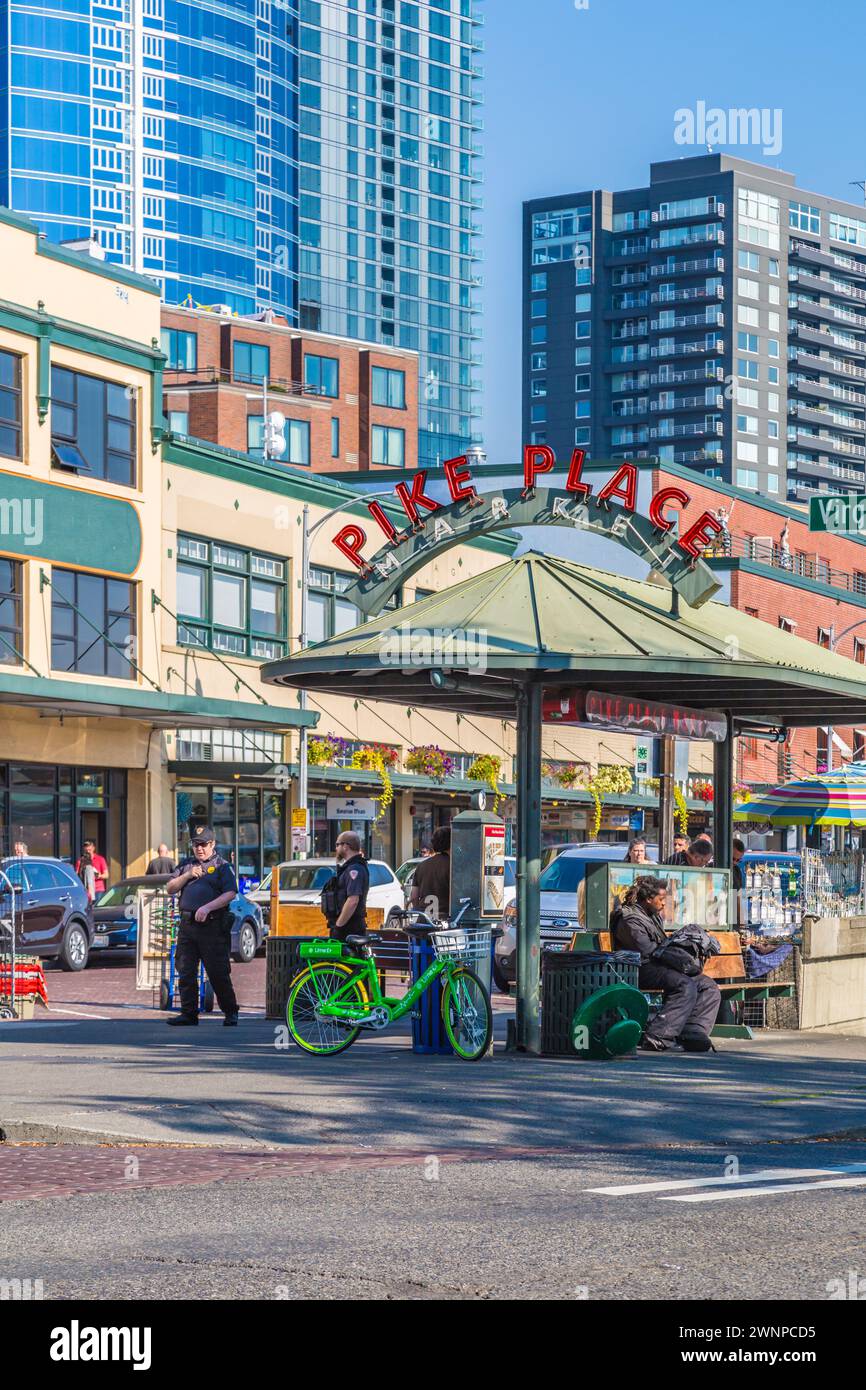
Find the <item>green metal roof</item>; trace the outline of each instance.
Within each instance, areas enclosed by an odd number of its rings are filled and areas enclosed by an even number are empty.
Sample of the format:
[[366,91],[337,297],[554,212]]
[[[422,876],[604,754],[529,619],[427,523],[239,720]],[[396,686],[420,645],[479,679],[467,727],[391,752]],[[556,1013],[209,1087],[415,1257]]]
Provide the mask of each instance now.
[[[514,718],[518,687],[531,679],[549,686],[576,686],[706,709],[729,710],[736,718],[782,725],[849,724],[866,718],[866,671],[857,664],[715,601],[672,615],[670,587],[634,580],[533,552],[400,610],[387,612],[361,627],[262,668],[265,681],[339,694],[362,689],[366,698]],[[483,634],[479,661],[423,657],[425,633],[435,636],[436,629]],[[453,671],[459,689],[436,690],[429,679],[431,666]],[[397,657],[393,648],[402,633],[404,651]]]

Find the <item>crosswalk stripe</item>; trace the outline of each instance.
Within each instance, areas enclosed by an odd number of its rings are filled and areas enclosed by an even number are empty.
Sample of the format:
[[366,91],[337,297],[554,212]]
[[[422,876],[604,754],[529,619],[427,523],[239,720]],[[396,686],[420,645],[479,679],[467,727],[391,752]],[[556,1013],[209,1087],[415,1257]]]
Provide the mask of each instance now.
[[702,1178],[669,1180],[586,1189],[590,1192],[611,1195],[640,1194],[686,1188],[715,1187],[747,1182],[767,1182],[780,1178],[801,1178],[831,1175],[844,1171],[855,1171],[866,1170],[866,1164],[843,1168],[825,1168],[803,1169],[788,1168],[756,1170],[752,1173],[735,1176],[718,1176]]
[[659,1198],[663,1201],[692,1202],[702,1202],[744,1197],[763,1196],[802,1190],[811,1191],[819,1189],[861,1186],[866,1185],[866,1174],[858,1177],[850,1177],[806,1183],[785,1183],[775,1187],[741,1188],[723,1191],[684,1194]]

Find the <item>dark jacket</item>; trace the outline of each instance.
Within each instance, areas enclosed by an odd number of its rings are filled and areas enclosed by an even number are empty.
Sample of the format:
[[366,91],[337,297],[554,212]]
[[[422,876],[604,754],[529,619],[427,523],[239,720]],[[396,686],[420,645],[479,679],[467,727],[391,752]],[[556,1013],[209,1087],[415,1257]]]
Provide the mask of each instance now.
[[620,912],[613,915],[612,925],[615,948],[637,951],[644,960],[648,959],[659,946],[666,943],[667,937],[663,929],[661,916],[635,904],[623,906]]

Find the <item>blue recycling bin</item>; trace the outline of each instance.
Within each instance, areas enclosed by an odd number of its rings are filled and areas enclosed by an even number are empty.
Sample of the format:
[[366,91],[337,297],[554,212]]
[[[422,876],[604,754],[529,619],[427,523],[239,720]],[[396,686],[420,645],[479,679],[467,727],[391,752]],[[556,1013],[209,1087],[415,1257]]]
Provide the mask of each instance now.
[[[439,976],[417,1002],[412,1015],[412,1026],[413,1052],[428,1055],[453,1055],[453,1050],[442,1021],[442,996],[444,976]],[[430,939],[411,936],[410,941],[410,957],[412,981],[416,983],[434,961],[435,955]]]

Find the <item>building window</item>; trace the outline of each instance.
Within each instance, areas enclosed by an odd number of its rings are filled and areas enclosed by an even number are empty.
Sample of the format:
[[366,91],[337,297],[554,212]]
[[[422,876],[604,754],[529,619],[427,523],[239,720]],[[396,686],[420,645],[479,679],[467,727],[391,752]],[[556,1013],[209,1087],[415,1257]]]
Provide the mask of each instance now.
[[235,341],[233,345],[233,373],[235,378],[242,381],[261,382],[269,376],[269,346],[243,341]]
[[169,411],[168,416],[169,429],[172,434],[189,436],[189,415],[188,411]]
[[372,367],[372,396],[374,405],[386,408],[405,410],[405,375],[403,371],[388,369],[380,367]]
[[287,447],[285,457],[287,463],[299,466],[310,467],[310,422],[291,419],[286,419],[285,432]]
[[216,542],[180,535],[178,541],[177,586],[178,644],[266,660],[283,655],[286,649],[286,621],[287,607],[285,561],[280,558]]
[[339,359],[306,354],[304,360],[304,389],[313,394],[335,399],[339,398]]
[[311,568],[308,595],[308,630],[306,635],[308,644],[323,641],[360,625],[362,616],[358,608],[341,596],[355,581],[356,576],[317,568]]
[[14,459],[21,459],[21,360],[19,356],[3,350],[0,354],[0,455]]
[[57,467],[130,486],[134,485],[136,469],[136,391],[123,385],[54,366],[51,375],[52,462]]
[[340,421],[338,417],[331,417],[331,457],[338,460],[340,456]]
[[853,729],[853,736],[854,747],[853,752],[853,759],[858,762],[866,760],[866,730],[860,729]]
[[791,634],[795,633],[797,624],[796,621],[780,616],[778,621],[780,630]]
[[405,451],[405,430],[378,425],[373,425],[372,430],[372,438],[371,461],[374,465],[398,468],[404,467]]
[[831,649],[831,633],[830,629],[820,628],[817,629],[817,642],[819,646],[828,651]]
[[192,371],[197,370],[197,333],[171,328],[162,328],[161,333],[162,349],[167,358],[166,366],[167,370]]
[[134,678],[133,665],[136,629],[134,587],[131,583],[68,569],[53,567],[51,577],[52,628],[52,668],[57,671],[112,677],[130,680]]
[[259,459],[263,458],[263,442],[264,432],[262,415],[247,415],[247,451],[250,455]]
[[853,658],[856,663],[866,665],[866,640],[854,637],[854,645]]
[[22,575],[23,567],[20,562],[0,557],[0,665],[20,665],[23,642],[22,609]]

